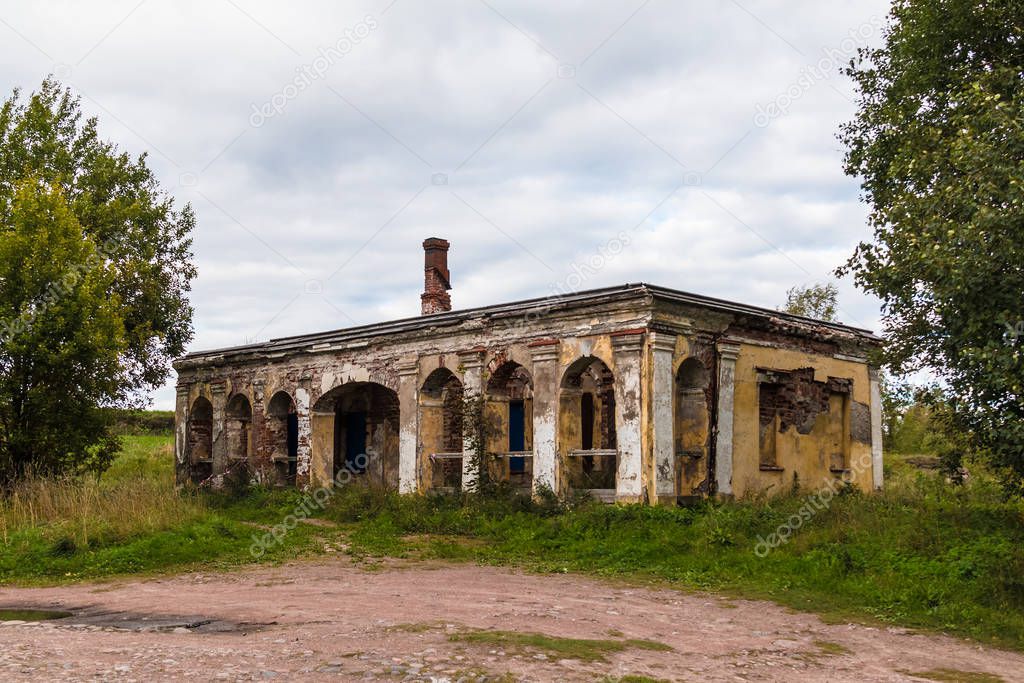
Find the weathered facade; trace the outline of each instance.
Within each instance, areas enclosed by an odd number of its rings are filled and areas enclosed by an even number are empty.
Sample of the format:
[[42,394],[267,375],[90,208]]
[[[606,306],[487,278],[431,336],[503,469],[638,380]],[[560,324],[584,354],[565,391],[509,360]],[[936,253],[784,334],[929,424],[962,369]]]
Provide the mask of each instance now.
[[483,395],[492,473],[524,489],[586,489],[605,500],[670,503],[705,496],[738,496],[787,490],[795,483],[816,489],[847,481],[865,490],[882,487],[881,417],[878,378],[866,355],[879,341],[867,331],[644,284],[636,284],[451,312],[446,241],[434,238],[425,241],[425,285],[421,317],[192,354],[178,360],[175,453],[178,483],[213,481],[243,461],[254,478],[284,486],[313,487],[356,476],[377,480],[406,493],[469,484],[459,407],[465,395]]

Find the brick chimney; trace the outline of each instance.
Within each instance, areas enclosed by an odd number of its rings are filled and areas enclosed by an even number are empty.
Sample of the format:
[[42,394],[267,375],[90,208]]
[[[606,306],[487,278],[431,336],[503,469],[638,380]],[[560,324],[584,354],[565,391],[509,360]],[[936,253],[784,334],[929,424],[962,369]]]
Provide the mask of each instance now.
[[423,243],[425,255],[425,282],[424,291],[421,297],[421,306],[422,314],[427,315],[451,310],[451,301],[448,291],[451,287],[447,261],[447,253],[450,245],[448,241],[440,238],[428,238]]

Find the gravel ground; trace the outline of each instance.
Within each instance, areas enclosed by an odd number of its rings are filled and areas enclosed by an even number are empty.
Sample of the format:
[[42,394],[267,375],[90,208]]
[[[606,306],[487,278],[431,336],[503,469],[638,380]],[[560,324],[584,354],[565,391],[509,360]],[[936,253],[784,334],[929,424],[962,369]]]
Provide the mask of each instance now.
[[[219,574],[188,574],[160,578],[41,588],[0,589],[0,607],[30,607],[69,610],[74,616],[47,622],[0,622],[0,680],[236,680],[575,681],[614,680],[631,674],[669,680],[738,681],[921,681],[920,672],[957,681],[957,671],[996,676],[985,680],[1024,681],[1024,656],[947,637],[850,624],[828,625],[813,615],[794,613],[769,602],[735,600],[713,595],[630,587],[572,575],[535,575],[482,566],[388,562],[371,569],[341,557],[327,561],[305,562]],[[450,636],[472,629],[495,629],[570,638],[654,641],[672,648],[661,651],[630,647],[606,654],[604,662],[562,658],[548,651],[453,641]]]

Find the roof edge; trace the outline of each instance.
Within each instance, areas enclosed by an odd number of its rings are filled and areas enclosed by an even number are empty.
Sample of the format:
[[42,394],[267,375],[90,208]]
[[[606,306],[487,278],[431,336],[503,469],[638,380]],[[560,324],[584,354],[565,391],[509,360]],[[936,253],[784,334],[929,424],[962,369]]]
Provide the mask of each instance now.
[[804,325],[813,325],[851,334],[872,342],[882,341],[871,330],[807,317],[767,308],[692,293],[640,282],[563,294],[557,294],[503,303],[417,316],[319,332],[275,338],[263,342],[191,352],[174,361],[195,360],[210,356],[234,355],[264,351],[291,344],[312,344],[341,336],[350,340],[433,327],[454,325],[465,320],[483,316],[519,312],[547,304],[575,306],[583,305],[595,299],[624,299],[649,296],[659,299],[725,312],[768,318],[777,318]]

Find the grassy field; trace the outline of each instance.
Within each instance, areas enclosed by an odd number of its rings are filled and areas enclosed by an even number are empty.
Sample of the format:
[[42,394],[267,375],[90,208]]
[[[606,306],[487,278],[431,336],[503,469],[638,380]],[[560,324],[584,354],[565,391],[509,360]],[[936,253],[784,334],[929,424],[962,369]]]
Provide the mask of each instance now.
[[[123,453],[101,478],[26,481],[0,504],[0,582],[47,582],[93,578],[193,567],[226,567],[253,561],[249,551],[253,533],[262,533],[260,525],[277,523],[282,508],[299,494],[292,492],[251,491],[242,499],[174,491],[170,435],[136,435],[123,437]],[[284,559],[316,550],[310,529],[300,528],[289,536],[288,542],[267,553],[265,559]]]
[[[994,481],[979,473],[964,487],[953,487],[931,472],[918,472],[893,457],[886,493],[876,496],[847,491],[822,505],[812,505],[809,493],[796,491],[781,498],[678,509],[530,501],[510,495],[486,499],[445,496],[399,496],[354,485],[341,489],[316,516],[320,524],[295,524],[279,541],[264,545],[257,560],[275,562],[341,548],[369,565],[382,556],[466,561],[517,566],[540,572],[578,572],[772,600],[834,619],[880,622],[952,633],[1024,650],[1024,501],[1004,499]],[[253,538],[269,538],[304,499],[298,492],[255,490],[232,494],[174,493],[169,436],[128,436],[117,464],[99,480],[27,483],[0,504],[0,583],[53,582],[195,568],[229,568],[254,561]],[[791,529],[787,540],[771,548],[763,541],[781,529]]]

